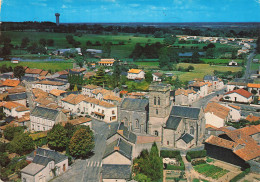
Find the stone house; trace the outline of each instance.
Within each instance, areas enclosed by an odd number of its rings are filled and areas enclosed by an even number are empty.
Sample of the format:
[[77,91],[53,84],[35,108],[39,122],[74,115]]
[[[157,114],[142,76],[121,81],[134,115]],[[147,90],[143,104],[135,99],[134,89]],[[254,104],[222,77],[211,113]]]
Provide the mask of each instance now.
[[10,116],[20,118],[25,114],[28,113],[30,113],[30,109],[26,107],[26,106],[16,102],[7,101],[9,102],[4,102],[2,103],[3,109],[4,114],[5,112],[6,117]]
[[127,73],[127,77],[128,79],[132,80],[141,79],[139,80],[145,79],[145,72],[143,70],[137,69],[130,69]]
[[52,81],[42,80],[44,81],[40,81],[33,83],[32,84],[32,88],[37,88],[41,89],[46,92],[48,93],[52,90],[55,89],[59,90],[63,90],[64,91],[68,89],[70,85],[69,83],[62,82]]
[[187,90],[180,88],[179,89],[175,91],[175,105],[192,105],[192,103],[194,103],[197,99],[198,101],[198,96],[197,92],[191,89],[187,89]]
[[162,146],[173,148],[187,149],[193,147],[197,146],[202,144],[204,132],[205,130],[205,122],[203,110],[199,108],[195,108],[180,106],[173,106],[170,115],[167,120],[162,129]]
[[140,133],[147,133],[148,121],[149,101],[146,99],[140,99],[124,98],[122,102],[119,107],[119,115],[118,122],[120,122],[124,124],[124,125],[128,127],[129,131],[132,131]]
[[62,122],[63,127],[64,125],[65,127],[66,123],[70,123],[75,126],[79,125],[83,125],[88,126],[91,128],[92,128],[92,124],[91,123],[92,119],[91,118],[83,117],[79,117],[79,118],[71,120],[69,120],[66,122]]
[[230,91],[224,94],[223,99],[225,101],[239,102],[242,103],[251,103],[253,99],[252,98],[252,94],[249,92],[243,89],[238,89],[236,90]]
[[214,102],[210,102],[212,103],[208,103],[204,111],[205,115],[206,124],[209,124],[218,128],[223,127],[228,120],[229,122],[230,116],[230,109],[224,106]]
[[46,131],[52,129],[53,125],[67,121],[67,117],[66,116],[62,111],[55,109],[48,108],[37,106],[31,111],[30,116],[31,124],[30,129],[34,131]]
[[36,150],[31,153],[27,156],[26,160],[30,162],[30,164],[21,170],[21,180],[24,182],[40,182],[49,181],[55,177],[56,175],[58,176],[64,173],[68,170],[68,157],[57,152],[52,150],[40,148],[37,148]]

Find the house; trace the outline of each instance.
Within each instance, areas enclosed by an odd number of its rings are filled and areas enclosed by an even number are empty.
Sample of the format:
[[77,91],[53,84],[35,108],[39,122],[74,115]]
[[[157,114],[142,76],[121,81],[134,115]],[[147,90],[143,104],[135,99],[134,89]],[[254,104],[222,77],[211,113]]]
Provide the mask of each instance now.
[[86,74],[85,72],[84,79],[88,79],[96,75],[96,73],[94,72],[87,72]]
[[63,82],[54,81],[42,80],[44,81],[40,81],[33,83],[32,84],[32,88],[37,88],[41,89],[46,92],[48,93],[52,90],[55,89],[59,90],[63,90],[64,91],[68,89],[70,85],[69,83]]
[[153,77],[153,81],[160,81],[158,82],[162,81],[162,79],[163,73],[155,72],[157,73],[153,73],[152,75]]
[[67,124],[65,123],[69,123],[75,126],[79,125],[83,125],[88,126],[91,128],[92,128],[92,124],[91,123],[92,119],[91,118],[83,117],[79,117],[79,118],[71,120],[66,121],[68,122],[64,122],[61,124],[64,126]]
[[127,76],[128,79],[134,80],[138,79],[136,80],[140,79],[143,80],[141,79],[145,79],[145,74],[143,70],[137,69],[131,69],[126,73],[128,73]]
[[25,76],[32,77],[39,77],[41,73],[43,70],[41,69],[33,69],[27,68],[25,71]]
[[256,116],[255,116],[252,114],[251,114],[247,116],[246,119],[247,120],[250,122],[253,122],[260,121],[260,117]]
[[6,79],[6,80],[1,83],[3,84],[0,84],[0,91],[3,92],[7,90],[8,89],[14,88],[15,87],[19,85],[20,83],[20,81],[18,80]]
[[225,101],[237,102],[244,103],[251,103],[253,99],[252,98],[252,94],[249,92],[243,89],[238,89],[236,90],[230,91],[224,94],[223,99]]
[[10,89],[6,90],[8,93],[9,94],[26,93],[24,92],[26,92],[26,88],[22,86],[18,86],[20,85],[17,86]]
[[224,82],[219,78],[215,76],[207,75],[205,76],[204,77],[204,82],[209,82],[213,85],[213,89],[214,91],[217,90],[222,89],[224,86]]
[[140,99],[124,98],[122,102],[119,107],[120,111],[119,112],[119,117],[118,121],[122,123],[123,123],[124,126],[128,127],[129,131],[133,131],[139,133],[147,133],[148,127],[148,119],[149,105],[149,101],[146,99]]
[[103,164],[102,166],[101,177],[103,181],[104,182],[118,181],[122,182],[126,182],[130,180],[131,178],[131,165],[119,165],[107,164]]
[[237,106],[238,105],[228,104],[229,105],[225,104],[224,106],[230,109],[229,116],[230,114],[230,118],[228,118],[232,121],[238,122],[241,118],[241,107]]
[[182,106],[173,106],[170,115],[167,120],[162,129],[162,146],[169,148],[173,148],[186,149],[191,148],[197,146],[201,144],[202,138],[205,128],[205,124],[204,115],[203,111],[199,108],[186,107]]
[[69,110],[73,113],[80,115],[82,113],[80,112],[85,113],[86,108],[84,107],[83,106],[83,101],[85,100],[86,96],[80,94],[76,95],[75,94],[71,94],[61,100],[61,106],[65,109]]
[[7,101],[9,102],[3,102],[3,112],[4,112],[6,116],[18,117],[19,118],[21,117],[25,114],[30,112],[29,108],[28,108],[25,106],[19,103],[15,102]]
[[20,58],[12,58],[11,61],[11,63],[16,64],[17,64],[21,61]]
[[238,63],[233,60],[229,62],[228,65],[229,66],[238,66]]
[[115,59],[101,59],[98,63],[99,66],[109,66],[109,67],[113,66],[113,65],[115,61]]
[[205,139],[209,138],[211,135],[218,136],[219,134],[223,134],[224,132],[222,129],[209,124],[206,124],[205,127]]
[[19,103],[25,106],[27,105],[27,95],[24,91],[23,93],[10,94],[6,97],[6,101],[10,101]]
[[88,84],[90,85],[83,86],[82,89],[82,94],[84,95],[88,95],[86,96],[92,97],[92,92],[96,89],[101,89],[101,87],[94,85]]
[[58,55],[64,55],[64,53],[68,52],[75,53],[79,53],[77,54],[82,55],[81,48],[71,48],[67,49],[59,49],[55,51],[52,52],[53,54]]
[[26,158],[26,160],[30,162],[30,164],[21,170],[21,181],[26,182],[40,182],[49,181],[55,177],[56,175],[58,176],[64,173],[68,170],[68,157],[57,152],[53,150],[45,149],[41,148],[37,148],[36,150],[29,154]]
[[241,82],[231,82],[227,83],[227,90],[228,92],[234,90],[238,89],[245,88],[247,87],[247,83]]
[[86,49],[86,52],[91,53],[93,55],[98,54],[102,54],[102,50],[92,49]]
[[56,109],[52,109],[44,107],[37,106],[31,111],[30,116],[31,124],[30,129],[33,131],[46,131],[52,129],[53,125],[59,123],[67,121],[67,118],[65,114],[61,111]]
[[225,124],[225,122],[229,121],[230,115],[229,116],[230,110],[230,109],[224,106],[214,102],[211,102],[210,104],[209,102],[205,109],[204,113],[205,113],[206,124],[209,124],[215,127],[219,128],[224,126]]
[[205,148],[207,151],[207,155],[213,158],[242,167],[244,169],[249,167],[250,164],[251,168],[250,167],[251,172],[254,172],[259,173],[260,171],[260,165],[259,161],[260,157],[260,147],[254,139],[240,130],[235,130],[231,131],[225,131],[225,133],[220,135],[216,136],[211,135],[205,142]]
[[197,92],[200,97],[203,97],[207,95],[208,93],[208,84],[204,82],[196,81],[192,83],[189,85],[189,88]]
[[259,146],[260,142],[260,124],[258,125],[250,125],[236,130],[239,131],[240,131],[249,136],[253,138],[258,144]]
[[190,105],[198,99],[198,95],[197,92],[192,89],[187,89],[187,90],[180,88],[179,89],[175,91],[175,104],[178,105]]
[[259,96],[260,94],[260,84],[249,83],[247,84],[248,90],[249,92],[255,95]]

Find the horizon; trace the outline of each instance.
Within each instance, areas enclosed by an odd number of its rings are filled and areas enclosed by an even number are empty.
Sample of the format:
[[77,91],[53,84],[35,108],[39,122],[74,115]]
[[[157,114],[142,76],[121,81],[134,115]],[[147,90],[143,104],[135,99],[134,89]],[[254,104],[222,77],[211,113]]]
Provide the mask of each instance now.
[[210,2],[206,0],[163,0],[158,2],[157,0],[142,0],[144,1],[133,0],[129,1],[123,0],[58,0],[54,2],[50,0],[35,0],[32,2],[29,0],[22,1],[18,0],[6,1],[8,0],[0,0],[0,21],[5,22],[13,22],[36,21],[40,22],[44,21],[55,22],[55,13],[60,13],[60,23],[93,23],[97,22],[104,23],[140,23],[144,22],[149,23],[155,22],[160,23],[169,23],[214,22],[260,22],[260,0],[231,0],[227,1],[221,0],[211,0]]

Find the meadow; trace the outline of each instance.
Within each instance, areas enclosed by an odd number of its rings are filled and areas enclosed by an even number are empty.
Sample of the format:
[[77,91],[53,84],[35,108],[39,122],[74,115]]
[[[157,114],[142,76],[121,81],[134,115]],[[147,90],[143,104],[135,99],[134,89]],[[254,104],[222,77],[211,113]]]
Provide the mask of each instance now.
[[217,64],[221,64],[226,65],[231,61],[233,60],[238,63],[240,64],[244,61],[241,59],[200,59],[206,64],[211,64],[209,63]]

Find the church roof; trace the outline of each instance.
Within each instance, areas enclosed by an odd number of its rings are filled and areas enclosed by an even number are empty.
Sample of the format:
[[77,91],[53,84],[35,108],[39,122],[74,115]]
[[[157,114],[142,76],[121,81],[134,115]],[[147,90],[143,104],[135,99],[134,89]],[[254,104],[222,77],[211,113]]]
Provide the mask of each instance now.
[[149,103],[150,102],[146,99],[137,99],[129,98],[125,98],[122,103],[120,107],[120,108],[124,110],[143,111],[147,111],[147,107]]
[[169,129],[171,129],[176,130],[179,125],[180,121],[181,123],[182,118],[181,117],[169,116],[169,117],[166,123],[166,127],[164,128]]
[[199,117],[200,112],[200,108],[185,107],[183,106],[173,106],[171,112],[171,114],[170,115],[182,117],[187,118],[194,119],[198,119]]
[[103,171],[102,169],[102,178],[105,179],[130,179],[131,177],[131,165],[122,165],[108,164],[104,164],[102,167]]
[[194,139],[194,137],[187,133],[183,134],[185,135],[182,135],[180,139],[182,139],[186,144],[190,142]]

